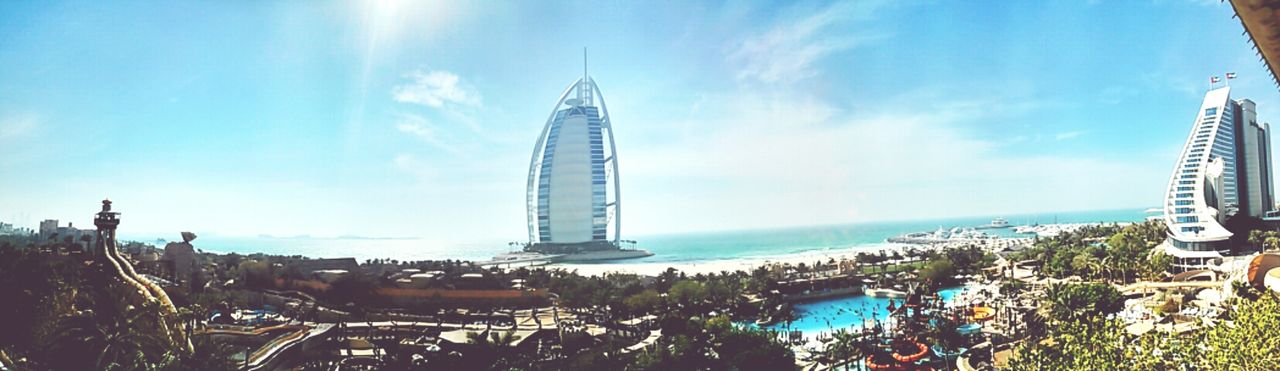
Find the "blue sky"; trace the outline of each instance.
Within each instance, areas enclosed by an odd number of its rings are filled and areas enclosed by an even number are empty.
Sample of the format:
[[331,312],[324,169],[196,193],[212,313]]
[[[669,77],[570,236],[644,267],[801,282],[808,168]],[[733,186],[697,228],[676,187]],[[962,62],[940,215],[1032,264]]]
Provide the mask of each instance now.
[[1147,207],[1156,204],[1211,75],[1237,71],[1233,96],[1254,99],[1264,122],[1280,117],[1280,96],[1227,5],[1215,1],[857,2],[750,3],[424,2],[370,1],[366,2],[3,2],[0,12],[0,218],[29,224],[48,217],[87,224],[103,196],[115,200],[131,233],[171,233],[182,230],[229,235],[277,234],[415,236],[443,242],[500,241],[524,239],[524,180],[531,148],[557,95],[581,73],[582,47],[588,47],[591,73],[605,94],[617,132],[626,220],[623,233],[640,234],[976,215]]

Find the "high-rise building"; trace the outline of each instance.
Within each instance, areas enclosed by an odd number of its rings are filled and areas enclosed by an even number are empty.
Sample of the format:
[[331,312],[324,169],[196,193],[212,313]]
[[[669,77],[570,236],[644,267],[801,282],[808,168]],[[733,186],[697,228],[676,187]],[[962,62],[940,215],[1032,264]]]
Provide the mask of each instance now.
[[621,222],[620,186],[618,179],[618,162],[611,120],[603,97],[594,80],[587,75],[584,66],[584,75],[566,88],[554,106],[535,145],[529,169],[526,199],[529,238],[531,244],[545,246],[544,250],[556,251],[565,248],[576,250],[618,247]]
[[1247,192],[1242,208],[1246,208],[1247,216],[1261,217],[1274,208],[1273,181],[1271,163],[1271,146],[1269,124],[1257,122],[1256,104],[1252,101],[1247,99],[1241,99],[1240,103],[1242,119],[1240,124],[1243,148],[1244,163],[1242,167],[1245,177],[1243,178],[1247,183],[1244,191]]
[[41,238],[47,238],[51,235],[57,233],[59,224],[58,220],[47,219],[40,222],[39,227],[39,233]]
[[1229,248],[1233,232],[1227,229],[1227,220],[1234,217],[1262,217],[1274,206],[1269,127],[1267,123],[1257,123],[1256,104],[1248,99],[1231,100],[1229,86],[1211,90],[1206,94],[1170,179],[1164,203],[1164,220],[1168,228],[1165,250],[1175,258],[1175,271],[1205,268]]

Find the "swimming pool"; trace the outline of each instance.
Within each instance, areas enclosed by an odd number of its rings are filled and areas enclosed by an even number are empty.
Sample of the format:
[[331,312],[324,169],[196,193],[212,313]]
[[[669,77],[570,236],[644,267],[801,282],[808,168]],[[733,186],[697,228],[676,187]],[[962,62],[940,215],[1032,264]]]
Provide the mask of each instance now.
[[[837,329],[861,329],[869,318],[883,322],[888,318],[889,312],[887,307],[891,300],[897,305],[901,305],[904,301],[900,299],[879,298],[861,295],[855,296],[823,300],[796,304],[795,308],[798,319],[788,324],[783,322],[763,327],[777,331],[796,330],[802,331],[805,337],[812,337],[821,332],[830,333]],[[962,291],[962,286],[940,290],[939,294],[944,301],[949,301],[958,293]]]

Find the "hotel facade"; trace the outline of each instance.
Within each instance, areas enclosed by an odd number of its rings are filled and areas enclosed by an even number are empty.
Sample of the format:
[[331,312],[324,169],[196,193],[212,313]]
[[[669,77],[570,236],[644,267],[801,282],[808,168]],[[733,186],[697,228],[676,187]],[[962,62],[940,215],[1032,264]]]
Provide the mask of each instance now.
[[1232,100],[1229,86],[1208,91],[1205,96],[1170,178],[1163,207],[1164,221],[1168,227],[1168,237],[1163,245],[1165,252],[1174,256],[1174,272],[1208,268],[1228,250],[1233,232],[1227,229],[1227,220],[1236,217],[1262,218],[1274,205],[1269,124],[1257,122],[1256,103],[1247,99]]
[[617,248],[621,223],[621,204],[617,154],[611,120],[603,97],[594,80],[585,74],[565,89],[552,110],[535,145],[529,168],[526,198],[529,241],[540,252],[559,253]]

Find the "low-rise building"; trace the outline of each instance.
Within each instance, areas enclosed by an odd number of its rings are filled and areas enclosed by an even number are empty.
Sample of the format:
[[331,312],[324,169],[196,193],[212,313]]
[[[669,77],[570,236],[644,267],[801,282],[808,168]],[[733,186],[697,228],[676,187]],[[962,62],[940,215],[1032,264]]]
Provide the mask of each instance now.
[[310,275],[316,271],[325,270],[344,270],[348,272],[355,272],[359,271],[359,265],[355,258],[334,258],[332,259],[297,259],[291,260],[286,263],[286,269],[295,269],[300,273],[304,275]]

